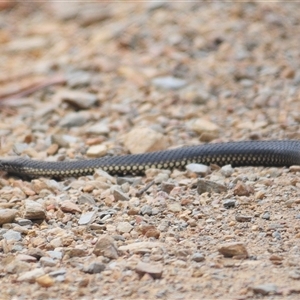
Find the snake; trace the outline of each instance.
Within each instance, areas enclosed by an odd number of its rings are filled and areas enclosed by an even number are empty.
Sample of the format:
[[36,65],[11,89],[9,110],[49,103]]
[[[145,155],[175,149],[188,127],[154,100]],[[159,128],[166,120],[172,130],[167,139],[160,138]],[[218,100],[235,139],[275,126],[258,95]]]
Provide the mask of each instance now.
[[210,143],[197,145],[187,146],[159,151],[136,154],[131,154],[112,156],[105,156],[100,158],[72,160],[68,161],[47,161],[37,160],[20,157],[13,159],[0,159],[0,170],[21,177],[29,178],[46,177],[59,179],[69,177],[76,177],[94,174],[95,170],[100,169],[112,175],[117,175],[121,176],[130,175],[143,175],[147,169],[153,168],[158,169],[183,169],[188,165],[193,163],[209,165],[214,164],[221,166],[232,164],[232,167],[245,166],[261,166],[288,167],[292,165],[300,165],[300,141],[294,140],[256,140],[254,141],[241,141],[217,143]]

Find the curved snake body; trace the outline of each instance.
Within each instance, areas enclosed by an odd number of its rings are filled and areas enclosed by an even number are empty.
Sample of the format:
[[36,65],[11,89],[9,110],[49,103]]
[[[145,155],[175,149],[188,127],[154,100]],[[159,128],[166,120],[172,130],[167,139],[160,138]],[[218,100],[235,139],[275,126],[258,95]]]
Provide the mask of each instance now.
[[8,173],[31,178],[42,176],[55,178],[74,177],[93,174],[95,170],[100,168],[113,175],[140,175],[150,168],[167,169],[182,168],[191,163],[212,164],[223,165],[230,164],[233,166],[281,166],[300,165],[300,141],[291,140],[275,141],[248,141],[221,143],[215,143],[184,147],[168,150],[138,154],[115,156],[109,156],[93,159],[86,159],[73,161],[53,162],[41,161],[22,158],[13,159],[9,160],[5,159],[0,159],[0,169]]

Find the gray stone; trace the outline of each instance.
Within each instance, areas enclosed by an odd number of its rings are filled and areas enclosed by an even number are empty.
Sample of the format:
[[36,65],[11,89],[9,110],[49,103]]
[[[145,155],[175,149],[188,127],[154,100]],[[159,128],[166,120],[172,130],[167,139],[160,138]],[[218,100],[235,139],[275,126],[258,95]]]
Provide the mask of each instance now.
[[140,210],[140,214],[143,215],[150,215],[148,216],[152,215],[152,207],[148,205],[143,205]]
[[87,109],[93,106],[97,103],[98,99],[97,95],[89,93],[79,91],[75,90],[66,90],[59,93],[58,97],[63,101],[69,103],[77,108],[82,109]]
[[102,256],[113,259],[117,259],[118,257],[117,248],[115,244],[114,239],[107,235],[105,235],[98,239],[98,240],[94,248],[93,253],[97,256]]
[[92,212],[83,213],[80,218],[78,222],[79,225],[84,225],[92,223],[95,219],[97,215],[97,211],[90,211]]
[[105,270],[105,265],[103,263],[96,261],[94,262],[93,262],[83,267],[83,272],[91,274],[95,274],[100,273]]
[[53,258],[48,257],[41,257],[39,261],[41,265],[41,266],[46,267],[53,267],[58,263],[56,262],[52,259]]
[[99,122],[93,125],[88,128],[87,128],[86,132],[90,134],[101,135],[105,135],[109,133],[110,131],[110,129],[106,122],[102,122],[104,121],[100,122]]
[[236,206],[236,200],[232,199],[227,199],[229,200],[225,200],[223,203],[223,205],[226,209],[233,208]]
[[76,127],[81,126],[88,122],[90,119],[89,114],[88,114],[84,112],[71,112],[64,116],[59,123],[60,126],[63,127]]
[[275,284],[269,283],[265,284],[264,284],[253,286],[252,288],[254,293],[256,294],[267,295],[276,293],[276,292],[278,288]]
[[191,258],[191,260],[197,262],[201,262],[205,260],[205,258],[203,254],[201,253],[196,252],[196,253],[193,254]]
[[113,195],[116,201],[128,201],[130,199],[126,194],[122,192],[118,186],[114,186],[116,187],[113,187]]
[[185,86],[187,83],[185,80],[169,76],[165,76],[167,77],[158,77],[153,79],[152,82],[153,85],[159,88],[170,90],[174,90],[179,89]]
[[28,271],[24,273],[17,278],[17,281],[24,282],[34,282],[36,278],[37,278],[45,274],[44,270],[40,268],[37,268],[30,271]]
[[162,277],[163,269],[163,265],[161,264],[147,263],[139,261],[135,269],[136,272],[141,276],[142,276],[146,273],[150,275],[155,279],[159,279]]
[[22,239],[21,233],[18,232],[13,230],[8,230],[7,232],[3,234],[3,236],[6,240],[10,240],[19,241]]

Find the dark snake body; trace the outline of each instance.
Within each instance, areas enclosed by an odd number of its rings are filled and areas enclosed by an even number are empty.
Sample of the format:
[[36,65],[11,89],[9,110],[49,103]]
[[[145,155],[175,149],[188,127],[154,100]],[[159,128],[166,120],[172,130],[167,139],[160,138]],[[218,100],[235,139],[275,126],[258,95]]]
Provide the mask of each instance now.
[[224,165],[230,164],[233,166],[281,166],[300,165],[300,141],[292,140],[284,140],[280,141],[248,141],[208,144],[184,147],[169,150],[137,154],[117,156],[110,156],[94,159],[86,159],[74,161],[52,162],[32,160],[31,159],[19,158],[12,160],[0,159],[0,169],[9,173],[30,178],[42,176],[55,178],[74,177],[93,174],[96,169],[100,168],[113,175],[124,175],[128,174],[137,175],[143,174],[149,168],[167,169],[182,168],[191,163],[211,164]]

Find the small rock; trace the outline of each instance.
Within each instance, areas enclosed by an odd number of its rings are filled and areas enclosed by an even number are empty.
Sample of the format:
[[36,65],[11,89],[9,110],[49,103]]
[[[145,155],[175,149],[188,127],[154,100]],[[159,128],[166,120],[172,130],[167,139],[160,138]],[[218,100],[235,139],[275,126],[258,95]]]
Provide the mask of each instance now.
[[197,192],[200,194],[207,192],[210,193],[214,192],[217,193],[227,192],[227,187],[222,184],[207,180],[202,179],[198,179],[197,186]]
[[17,261],[35,262],[37,261],[37,258],[33,256],[24,254],[19,254],[15,257]]
[[31,220],[27,219],[26,219],[21,218],[17,219],[17,224],[19,224],[21,226],[27,226],[32,225],[33,222]]
[[44,275],[37,278],[36,277],[36,281],[40,286],[45,287],[50,287],[55,283],[54,279],[47,274]]
[[18,232],[13,230],[8,230],[7,232],[3,234],[3,238],[6,240],[19,241],[22,239],[21,233]]
[[195,173],[201,176],[203,176],[207,175],[208,171],[209,171],[209,167],[205,165],[201,164],[191,163],[193,164],[188,164],[186,167],[187,170],[191,172]]
[[68,213],[72,213],[81,212],[81,209],[76,204],[69,200],[66,200],[60,203],[60,209],[64,212]]
[[96,261],[93,262],[88,264],[83,267],[83,272],[91,274],[95,274],[100,273],[105,270],[105,265],[103,263]]
[[150,215],[148,216],[152,215],[152,207],[148,205],[143,205],[140,211],[140,214],[143,215]]
[[39,203],[35,201],[30,200],[26,200],[25,203],[25,212],[23,217],[26,219],[33,220],[42,220],[46,218],[46,212],[42,205]]
[[269,284],[263,284],[252,287],[252,289],[255,294],[267,295],[271,294],[276,293],[277,289],[278,289],[276,285],[271,283]]
[[296,269],[289,272],[289,278],[291,278],[295,280],[299,280],[300,278],[300,270],[298,269]]
[[64,116],[59,123],[60,126],[63,127],[76,127],[81,126],[88,122],[90,119],[90,115],[85,112],[71,112],[73,113],[69,113]]
[[181,204],[177,202],[172,202],[174,203],[170,203],[168,206],[168,210],[172,212],[179,212],[183,209],[182,208]]
[[246,184],[240,181],[236,184],[236,185],[233,191],[234,195],[241,196],[249,196],[249,195],[254,193],[254,189],[253,187]]
[[107,153],[107,146],[105,145],[94,145],[90,147],[89,148],[86,153],[87,156],[93,158],[101,157],[106,155]]
[[199,134],[208,133],[213,134],[216,138],[218,135],[219,131],[219,127],[215,124],[205,119],[201,119],[197,118],[189,122],[188,125],[189,128]]
[[35,282],[36,278],[40,277],[44,275],[44,270],[40,268],[37,268],[30,271],[28,271],[24,273],[17,278],[17,281],[24,282],[28,282],[32,283]]
[[84,225],[91,224],[95,219],[97,215],[97,211],[90,211],[92,212],[83,213],[80,218],[78,222],[79,225]]
[[66,102],[69,103],[77,108],[82,109],[87,109],[93,106],[97,103],[98,99],[97,95],[89,93],[79,91],[75,90],[67,90],[59,92],[59,95],[57,95],[61,100]]
[[116,259],[118,258],[117,247],[115,246],[114,239],[107,235],[104,236],[100,238],[99,238],[94,248],[93,252],[96,256],[100,256],[101,255],[112,259]]
[[235,217],[236,221],[241,222],[251,222],[252,218],[251,216],[240,215],[236,215]]
[[55,250],[53,251],[49,250],[51,251],[47,251],[47,253],[51,258],[60,260],[61,258],[62,260],[63,254],[61,251],[55,251]]
[[128,233],[132,230],[133,226],[128,222],[120,222],[117,226],[117,230],[122,233]]
[[226,209],[233,208],[236,206],[236,200],[232,199],[227,199],[229,200],[225,200],[223,203],[223,205]]
[[80,195],[78,199],[78,203],[80,204],[84,204],[87,203],[87,204],[92,206],[96,205],[96,203],[95,199],[90,195],[85,193],[81,195]]
[[203,254],[201,253],[196,252],[196,253],[193,254],[191,258],[191,260],[197,262],[201,262],[205,260],[205,258]]
[[139,127],[133,129],[128,133],[126,135],[124,139],[124,144],[127,149],[133,154],[149,152],[161,150],[166,149],[168,146],[167,138],[162,134],[150,128],[146,127]]
[[299,172],[300,172],[300,165],[292,165],[294,166],[290,166],[289,171],[294,173]]
[[41,266],[46,267],[53,267],[57,264],[56,263],[52,258],[46,257],[41,257],[39,261],[41,265]]
[[52,135],[51,138],[51,142],[59,145],[59,147],[68,148],[70,144],[75,143],[76,143],[78,139],[75,137],[68,135]]
[[110,129],[106,122],[98,122],[92,126],[88,127],[86,131],[89,134],[94,134],[99,136],[100,135],[105,135],[109,134],[110,130]]
[[246,258],[248,257],[248,253],[246,248],[244,244],[236,242],[237,243],[229,243],[221,245],[218,250],[219,252],[220,253],[226,257],[231,257]]
[[161,185],[161,190],[169,194],[173,189],[174,187],[175,189],[176,185],[175,183],[167,182],[162,182]]
[[135,253],[149,253],[151,252],[153,248],[162,248],[163,246],[163,244],[158,242],[135,242],[137,243],[132,243],[128,245],[120,246],[118,250],[121,251],[131,251]]
[[270,220],[270,213],[269,212],[265,212],[264,214],[263,212],[263,216],[262,214],[261,218],[266,220]]
[[2,225],[6,223],[10,223],[14,220],[17,213],[17,210],[13,209],[0,209],[0,225]]
[[113,189],[113,195],[116,201],[129,201],[130,198],[117,187],[116,187],[114,188]]
[[226,165],[222,167],[221,170],[221,174],[226,177],[229,177],[233,174],[234,170],[231,165]]
[[167,77],[158,77],[153,79],[152,82],[153,85],[159,88],[161,88],[169,90],[174,90],[179,89],[185,86],[187,83],[185,80],[169,76],[165,76]]
[[142,276],[146,273],[150,275],[155,279],[160,279],[162,275],[163,271],[163,267],[161,264],[147,263],[139,261],[135,269],[136,272],[141,276]]
[[47,151],[47,155],[50,156],[52,156],[56,154],[59,149],[59,145],[55,143],[53,144],[52,144],[48,147]]

